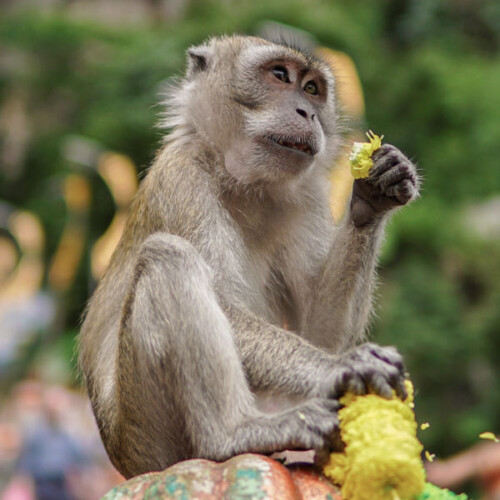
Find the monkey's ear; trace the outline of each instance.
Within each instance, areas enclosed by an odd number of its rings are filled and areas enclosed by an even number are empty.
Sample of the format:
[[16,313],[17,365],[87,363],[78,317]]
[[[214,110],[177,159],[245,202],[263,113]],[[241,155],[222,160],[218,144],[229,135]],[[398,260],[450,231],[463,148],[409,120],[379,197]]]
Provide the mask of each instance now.
[[189,57],[188,64],[188,75],[191,76],[197,73],[204,71],[208,68],[211,54],[211,51],[209,47],[205,45],[190,47],[187,52]]

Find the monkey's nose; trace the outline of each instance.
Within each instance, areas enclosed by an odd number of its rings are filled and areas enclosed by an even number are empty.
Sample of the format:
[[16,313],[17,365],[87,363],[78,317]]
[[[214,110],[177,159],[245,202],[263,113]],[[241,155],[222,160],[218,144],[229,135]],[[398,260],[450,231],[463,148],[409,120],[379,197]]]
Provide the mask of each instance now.
[[307,119],[308,117],[308,115],[306,111],[302,109],[298,108],[297,107],[296,111],[298,114]]
[[[297,107],[296,112],[307,120],[308,118],[308,114],[304,109],[298,108]],[[311,121],[313,121],[315,117],[315,114],[312,114],[310,118],[311,118]]]

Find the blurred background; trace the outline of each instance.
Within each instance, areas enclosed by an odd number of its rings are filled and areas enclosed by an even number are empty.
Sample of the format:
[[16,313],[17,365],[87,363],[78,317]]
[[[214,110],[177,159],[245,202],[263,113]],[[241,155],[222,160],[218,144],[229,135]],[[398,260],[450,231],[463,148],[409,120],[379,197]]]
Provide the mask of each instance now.
[[[478,439],[483,431],[500,432],[500,3],[495,0],[223,0],[0,0],[0,499],[97,499],[122,479],[107,461],[75,368],[76,341],[82,310],[120,235],[127,208],[136,189],[138,177],[151,162],[161,138],[157,124],[161,90],[169,78],[183,74],[186,47],[217,33],[259,34],[273,21],[294,27],[324,50],[338,71],[343,102],[353,136],[371,127],[417,162],[424,180],[421,200],[396,215],[389,226],[381,260],[377,310],[371,334],[378,343],[396,345],[402,351],[417,392],[416,411],[419,422],[430,422],[430,428],[419,434],[426,449],[437,457],[429,467],[430,480],[483,499],[500,499],[500,444]],[[340,195],[331,205],[338,218],[350,187],[342,161],[332,174]]]

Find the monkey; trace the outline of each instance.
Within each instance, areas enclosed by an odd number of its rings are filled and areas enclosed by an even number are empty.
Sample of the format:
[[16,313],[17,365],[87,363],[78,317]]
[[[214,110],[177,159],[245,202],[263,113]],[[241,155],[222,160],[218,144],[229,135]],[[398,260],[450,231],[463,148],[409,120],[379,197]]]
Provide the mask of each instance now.
[[336,97],[336,81],[330,67],[315,55],[292,45],[241,35],[215,37],[188,49],[186,74],[169,91],[162,125],[169,130],[136,195],[121,239],[88,304],[79,339],[79,364],[105,448],[114,466],[126,477],[163,469],[179,461],[197,457],[220,461],[243,452],[268,453],[290,449],[325,451],[337,445],[339,397],[347,391],[405,397],[405,369],[401,355],[393,346],[383,347],[366,341],[365,333],[371,316],[377,257],[386,221],[395,210],[418,197],[420,180],[415,166],[396,146],[385,144],[373,154],[374,165],[368,178],[354,181],[351,201],[343,221],[335,226],[329,207],[329,167],[342,149],[342,120]]

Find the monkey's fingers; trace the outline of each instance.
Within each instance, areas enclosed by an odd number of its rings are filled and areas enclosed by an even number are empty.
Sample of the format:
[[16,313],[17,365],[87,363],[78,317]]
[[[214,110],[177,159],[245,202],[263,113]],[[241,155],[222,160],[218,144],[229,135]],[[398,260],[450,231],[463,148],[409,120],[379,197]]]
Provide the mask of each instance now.
[[375,185],[379,187],[382,193],[388,195],[387,191],[389,188],[398,184],[405,180],[407,180],[415,186],[416,180],[413,174],[413,169],[412,165],[407,162],[398,162],[398,163],[379,176],[375,181]]
[[369,373],[367,383],[370,388],[370,391],[388,399],[394,398],[394,393],[402,400],[406,399],[407,395],[407,390],[405,386],[405,375],[394,366],[384,363],[384,365],[376,367],[372,373]]
[[402,377],[405,377],[405,369],[402,355],[398,352],[396,348],[392,346],[387,346],[383,347],[376,344],[367,344],[369,348],[371,354],[382,361],[397,368]]
[[384,209],[383,203],[377,202],[377,197],[381,196],[392,198],[393,202],[392,206],[403,205],[407,203],[418,196],[419,186],[420,183],[416,167],[412,163],[399,149],[389,144],[385,144],[373,153],[372,158],[374,165],[365,181],[367,185],[371,186],[373,191],[369,193],[369,198],[374,200],[374,205],[380,209]]
[[386,399],[392,399],[393,395],[393,391],[391,386],[386,378],[380,373],[374,373],[371,377],[369,382],[370,392],[378,395]]
[[336,389],[356,394],[375,393],[387,398],[393,397],[394,392],[402,399],[406,398],[407,393],[404,384],[406,375],[402,355],[393,347],[384,347],[371,343],[365,343],[349,353],[344,361],[346,367],[339,378]]
[[404,387],[404,374],[395,366],[379,360],[377,360],[377,363],[373,365],[371,372],[369,370],[367,376],[368,378],[367,383],[370,387],[371,391],[384,397],[389,398],[393,398],[393,390],[399,398],[400,396],[403,400],[406,396],[406,390]]
[[400,162],[402,157],[406,158],[396,147],[389,144],[384,144],[373,153],[372,158],[374,165],[370,172],[369,176],[367,180],[372,182],[379,178],[384,173]]
[[369,384],[370,388],[370,392],[374,393],[387,399],[392,399],[395,393],[398,398],[405,400],[408,395],[404,379],[398,376],[393,375],[388,377],[383,375],[382,373],[375,373],[371,378]]
[[352,393],[358,395],[366,394],[368,390],[364,378],[360,372],[355,369],[351,364],[341,364],[332,374],[332,379],[330,382],[330,397],[334,400],[339,398],[346,393]]
[[398,379],[393,385],[393,387],[397,395],[400,399],[404,401],[408,396],[408,391],[405,383],[405,379],[398,378]]
[[398,200],[400,205],[404,205],[412,200],[417,197],[417,192],[414,184],[411,180],[407,179],[403,179],[402,181],[387,188],[386,192],[388,196],[391,196]]

